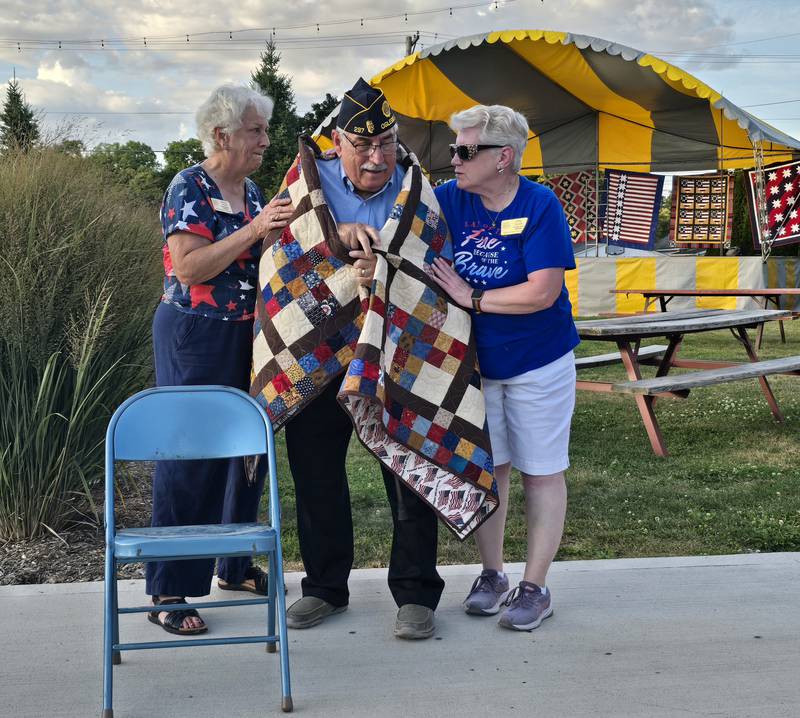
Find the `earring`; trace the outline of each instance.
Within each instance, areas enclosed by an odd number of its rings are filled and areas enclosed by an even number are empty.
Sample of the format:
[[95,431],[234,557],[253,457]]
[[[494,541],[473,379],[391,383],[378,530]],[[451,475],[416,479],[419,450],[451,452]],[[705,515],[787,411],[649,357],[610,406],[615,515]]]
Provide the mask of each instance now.
[[504,168],[499,166],[498,165],[497,170],[498,174],[502,174],[504,172]]

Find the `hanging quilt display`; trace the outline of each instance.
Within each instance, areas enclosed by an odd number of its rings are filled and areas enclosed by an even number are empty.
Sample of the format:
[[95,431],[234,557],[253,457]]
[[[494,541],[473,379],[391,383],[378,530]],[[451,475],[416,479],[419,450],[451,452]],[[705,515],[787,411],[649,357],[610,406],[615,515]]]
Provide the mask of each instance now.
[[673,190],[670,223],[670,240],[675,246],[695,249],[729,247],[731,242],[733,210],[733,181],[728,175],[724,174],[693,176],[675,176],[673,180]]
[[588,242],[589,234],[596,231],[597,199],[595,173],[591,171],[582,171],[568,174],[539,177],[537,181],[551,188],[561,203],[569,225],[573,244]]
[[773,247],[800,242],[800,168],[800,161],[776,164],[765,167],[762,171],[767,215],[766,228],[763,222],[758,222],[757,181],[757,170],[748,171],[748,196],[754,247],[759,250],[765,238],[771,240]]
[[613,170],[606,170],[605,201],[601,208],[603,234],[609,245],[643,249],[652,249],[654,242],[664,180],[663,176],[644,173]]

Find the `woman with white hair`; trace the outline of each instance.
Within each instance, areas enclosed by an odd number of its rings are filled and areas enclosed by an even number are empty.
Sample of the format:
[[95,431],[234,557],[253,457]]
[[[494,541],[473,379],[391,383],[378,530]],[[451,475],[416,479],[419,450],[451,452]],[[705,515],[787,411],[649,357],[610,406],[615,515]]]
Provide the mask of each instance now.
[[[248,391],[250,378],[253,327],[260,242],[270,230],[285,227],[293,211],[289,199],[273,199],[267,206],[261,191],[248,175],[258,169],[269,145],[268,128],[273,106],[272,99],[244,86],[226,85],[216,88],[196,112],[197,128],[207,159],[178,173],[168,188],[160,211],[163,234],[164,290],[152,324],[157,385],[227,385]],[[264,478],[248,484],[241,459],[226,460],[157,462],[153,485],[153,526],[255,521]],[[147,564],[146,592],[152,596],[154,606],[185,602],[185,597],[209,594],[214,566],[213,559],[185,561],[169,561]],[[218,561],[219,588],[266,594],[267,575],[247,557]],[[168,632],[181,635],[203,633],[208,628],[195,609],[149,612],[148,619]]]
[[[458,135],[450,150],[456,179],[434,190],[453,237],[454,266],[438,258],[431,269],[436,282],[462,307],[471,308],[501,506],[475,533],[484,568],[463,604],[467,614],[494,615],[504,606],[498,625],[515,630],[532,630],[553,613],[552,600],[545,578],[560,543],[566,509],[565,469],[569,466],[568,447],[576,379],[573,350],[579,341],[564,280],[564,270],[575,268],[569,228],[559,202],[550,189],[518,175],[529,132],[526,118],[506,106],[477,106],[451,116],[450,126]],[[525,492],[528,539],[527,560],[523,579],[512,592],[503,569],[503,541],[512,466],[521,472]]]

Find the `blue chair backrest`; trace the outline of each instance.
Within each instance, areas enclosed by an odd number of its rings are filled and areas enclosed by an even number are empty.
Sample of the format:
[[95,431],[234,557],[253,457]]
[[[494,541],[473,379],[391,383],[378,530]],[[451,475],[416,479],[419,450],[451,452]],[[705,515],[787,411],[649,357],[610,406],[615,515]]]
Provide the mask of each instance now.
[[108,448],[113,448],[113,460],[173,460],[206,459],[265,454],[267,450],[267,433],[271,428],[268,417],[256,401],[240,390],[224,386],[180,386],[149,389],[132,396],[117,409],[109,424],[107,436]]

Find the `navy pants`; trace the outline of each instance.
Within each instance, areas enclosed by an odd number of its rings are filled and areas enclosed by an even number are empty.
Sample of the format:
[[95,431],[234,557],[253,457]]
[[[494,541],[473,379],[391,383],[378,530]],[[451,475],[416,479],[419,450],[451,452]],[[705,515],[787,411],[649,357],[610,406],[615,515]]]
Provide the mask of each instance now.
[[[347,451],[352,432],[352,421],[335,399],[341,382],[335,379],[316,400],[286,424],[285,431],[288,459],[295,486],[299,544],[306,574],[302,582],[302,595],[318,597],[336,606],[347,606],[349,598],[347,583],[353,560],[353,530],[348,482],[345,468]],[[393,521],[393,539],[388,576],[389,587],[397,605],[418,604],[436,610],[444,585],[436,569],[438,518],[429,506],[386,469],[382,469]]]
[[[249,389],[253,338],[251,321],[228,322],[184,313],[165,303],[160,303],[153,319],[153,341],[157,386],[214,384],[231,386],[245,391]],[[251,522],[256,520],[266,471],[260,471],[255,485],[247,484],[243,458],[230,459],[157,462],[153,485],[153,526]],[[146,593],[150,595],[203,596],[210,592],[214,566],[214,559],[155,562],[146,564]],[[228,583],[241,583],[251,562],[250,557],[219,559],[217,575]],[[203,416],[196,416],[195,421],[202,422]],[[266,461],[259,464],[266,470]]]

